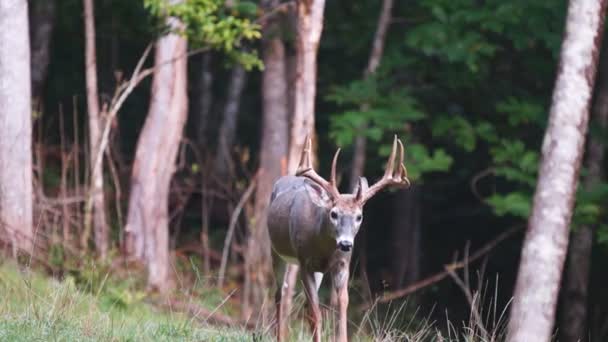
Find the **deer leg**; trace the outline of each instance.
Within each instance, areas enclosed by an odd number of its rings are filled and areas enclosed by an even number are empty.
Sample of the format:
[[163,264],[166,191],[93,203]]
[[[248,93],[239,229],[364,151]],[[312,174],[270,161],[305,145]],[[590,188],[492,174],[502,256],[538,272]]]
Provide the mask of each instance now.
[[333,285],[337,303],[338,325],[338,329],[337,336],[335,336],[335,340],[339,342],[348,342],[347,327],[347,309],[349,300],[348,289],[349,272],[347,263],[345,265],[336,270],[336,271],[333,275]]
[[310,323],[314,342],[321,342],[321,314],[319,306],[319,301],[318,297],[316,281],[314,272],[303,271],[301,274],[305,292],[308,302],[310,314]]
[[283,312],[282,303],[282,299],[286,290],[287,285],[284,279],[287,277],[287,268],[284,261],[273,251],[272,253],[274,273],[276,286],[275,298],[276,316],[276,333],[277,341],[284,341],[287,333],[287,317],[289,313]]

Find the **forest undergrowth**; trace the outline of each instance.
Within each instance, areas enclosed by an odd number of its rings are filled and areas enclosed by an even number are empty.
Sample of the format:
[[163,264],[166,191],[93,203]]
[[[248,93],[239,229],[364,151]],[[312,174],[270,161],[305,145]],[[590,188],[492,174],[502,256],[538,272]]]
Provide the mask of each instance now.
[[[0,340],[7,341],[273,341],[273,322],[243,322],[238,319],[238,299],[229,293],[209,285],[212,280],[202,278],[195,270],[196,265],[192,262],[190,272],[176,269],[178,289],[165,297],[145,290],[144,281],[137,271],[130,272],[127,267],[117,272],[115,265],[84,261],[79,270],[72,270],[49,277],[37,267],[21,264],[5,259],[0,265],[0,329]],[[375,305],[363,312],[356,312],[356,306],[351,307],[350,328],[352,341],[405,341],[409,342],[426,341],[458,342],[463,341],[503,341],[505,311],[493,306],[493,301],[470,291],[470,287],[462,287],[463,291],[472,308],[469,322],[451,322],[447,314],[444,322],[431,321],[430,315],[425,316],[406,302],[394,302],[388,305]],[[311,337],[305,318],[305,297],[301,294],[295,297],[290,330],[290,341],[309,341]],[[324,335],[330,341],[333,322],[329,309],[325,306]]]

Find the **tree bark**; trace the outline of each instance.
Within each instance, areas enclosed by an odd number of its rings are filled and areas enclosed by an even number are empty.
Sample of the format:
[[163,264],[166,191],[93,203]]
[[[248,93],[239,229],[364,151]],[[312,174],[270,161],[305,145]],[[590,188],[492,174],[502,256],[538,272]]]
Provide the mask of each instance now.
[[101,259],[106,259],[109,243],[109,233],[106,216],[104,194],[103,163],[95,163],[100,152],[101,132],[103,124],[100,110],[97,80],[96,48],[95,33],[94,6],[93,0],[83,0],[84,10],[85,38],[85,67],[88,113],[89,141],[89,165],[91,165],[91,177],[90,198],[87,203],[92,203],[92,208],[88,204],[85,213],[85,230],[82,243],[85,250],[88,243],[88,234],[91,221],[91,210],[93,214],[93,227],[96,251]]
[[[568,342],[586,341],[587,323],[587,312],[589,277],[591,265],[591,255],[594,234],[596,229],[593,225],[584,225],[576,228],[571,234],[564,286],[562,293],[562,306],[560,324],[561,341]],[[608,64],[606,60],[608,50],[605,45],[600,56],[605,59],[600,61],[600,67],[594,102],[591,111],[592,118],[603,129],[608,128]],[[585,162],[588,172],[583,181],[585,189],[592,190],[602,180],[604,157],[604,146],[598,138],[589,133],[588,138],[587,153]]]
[[[156,45],[155,56],[155,71],[153,76],[150,108],[138,142],[133,168],[129,204],[129,210],[125,232],[126,250],[130,255],[143,261],[146,265],[148,272],[148,286],[163,293],[172,287],[168,235],[168,201],[170,182],[175,169],[175,162],[187,114],[187,43],[185,37],[175,34],[169,34],[159,39]],[[175,28],[182,25],[176,18],[169,18],[166,23]]]
[[[393,0],[384,0],[378,22],[368,63],[364,72],[364,78],[368,78],[375,73],[379,65],[383,55],[386,38],[386,34],[391,21],[391,13],[393,5]],[[364,123],[360,129],[360,133],[355,137],[353,161],[350,178],[350,189],[353,189],[358,185],[359,179],[363,174],[365,162],[366,138],[364,133],[367,127],[367,123]],[[362,108],[363,111],[368,108]]]
[[421,236],[420,235],[420,212],[419,195],[420,191],[418,186],[412,186],[406,190],[399,190],[393,200],[393,220],[391,232],[392,240],[391,249],[393,276],[394,278],[391,287],[398,289],[402,288],[416,281],[419,275],[420,251]]
[[[278,23],[273,21],[266,24],[263,30],[263,59],[265,67],[262,77],[262,103],[263,109],[262,132],[262,139],[260,149],[260,163],[255,196],[254,218],[253,229],[249,238],[246,261],[246,274],[249,278],[250,298],[246,298],[243,312],[245,316],[249,316],[249,311],[260,312],[267,297],[266,290],[271,286],[269,281],[272,270],[272,259],[270,253],[271,246],[266,224],[267,209],[274,182],[281,176],[287,161],[288,143],[288,90],[286,74],[286,60],[284,43],[281,39]],[[269,9],[279,5],[279,0],[268,0],[263,3],[264,8]]]
[[55,24],[56,4],[55,0],[49,0],[43,1],[39,0],[37,1],[31,1],[30,13],[31,63],[32,96],[35,104],[39,104],[42,100],[44,85],[46,81],[50,56],[50,46],[52,38],[52,34]]
[[557,300],[563,266],[568,245],[569,231],[588,120],[589,106],[603,29],[606,0],[571,0],[568,8],[565,35],[561,50],[558,72],[547,129],[542,146],[542,156],[532,210],[524,243],[508,329],[507,342],[531,341],[550,341],[553,330]]
[[212,58],[211,52],[206,52],[201,57],[202,62],[200,76],[200,91],[199,110],[197,132],[197,138],[199,146],[203,149],[206,144],[206,137],[209,124],[213,98],[213,85]]
[[[295,174],[307,135],[313,136],[315,131],[314,121],[317,71],[317,53],[323,26],[323,20],[325,4],[325,0],[298,0],[296,6],[297,21],[296,48],[296,76],[294,89],[293,114],[290,129],[290,141],[287,166],[287,172],[291,175]],[[292,300],[299,266],[290,264],[286,272],[284,281],[289,285],[282,299],[281,308],[282,314],[291,312]]]
[[28,2],[24,0],[1,0],[0,5],[0,165],[0,234],[7,240],[11,241],[14,251],[21,250],[28,253],[32,252],[33,245],[32,190],[32,142],[30,58],[29,32],[28,21]]
[[323,26],[323,15],[325,4],[325,0],[298,0],[296,5],[297,19],[296,52],[297,57],[296,66],[294,109],[291,128],[289,153],[287,166],[289,174],[294,174],[297,168],[301,152],[307,135],[314,135],[314,121],[317,72],[317,52]]
[[222,121],[220,127],[218,139],[218,146],[216,154],[215,169],[217,175],[222,179],[231,179],[234,175],[234,165],[231,152],[235,140],[239,109],[241,100],[241,96],[246,82],[247,74],[243,66],[238,64],[233,67],[226,101]]
[[[364,72],[364,78],[368,78],[375,73],[379,65],[383,55],[387,32],[391,21],[391,15],[393,4],[393,0],[383,0],[382,6],[373,40],[372,47],[367,66]],[[363,176],[365,166],[365,162],[367,141],[365,134],[367,127],[367,122],[364,122],[359,129],[360,133],[356,135],[354,144],[353,159],[350,177],[350,189],[355,189],[359,182],[359,178]],[[365,243],[358,247],[359,261],[359,266],[361,274],[361,278],[364,283],[366,295],[370,294],[367,273],[367,256],[366,254],[367,244]],[[360,109],[367,110],[369,106],[365,105]],[[362,229],[366,229],[366,225]]]

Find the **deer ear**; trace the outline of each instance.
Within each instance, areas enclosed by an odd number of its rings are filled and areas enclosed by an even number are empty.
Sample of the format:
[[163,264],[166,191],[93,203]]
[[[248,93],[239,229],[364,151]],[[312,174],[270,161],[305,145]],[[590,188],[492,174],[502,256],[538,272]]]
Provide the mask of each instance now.
[[331,201],[330,197],[326,191],[322,187],[315,183],[311,181],[306,180],[306,189],[310,199],[318,206],[327,206]]
[[363,196],[363,194],[367,191],[368,187],[368,183],[366,178],[364,177],[360,177],[359,180],[358,184],[354,191],[355,197],[358,201],[362,200]]

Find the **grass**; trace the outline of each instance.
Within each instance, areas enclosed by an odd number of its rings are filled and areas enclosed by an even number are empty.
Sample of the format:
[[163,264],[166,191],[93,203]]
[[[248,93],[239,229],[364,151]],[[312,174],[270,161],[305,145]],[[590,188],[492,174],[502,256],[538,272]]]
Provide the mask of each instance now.
[[[126,305],[114,297],[111,293],[99,291],[95,293],[78,288],[73,278],[67,277],[61,281],[39,274],[28,269],[21,270],[13,263],[3,263],[0,267],[0,341],[251,341],[251,335],[239,328],[221,328],[204,325],[182,314],[164,312],[142,300],[134,300]],[[138,294],[132,294],[132,298],[138,298]]]
[[[206,323],[199,317],[194,318],[183,313],[167,311],[154,304],[159,302],[153,296],[137,290],[140,286],[136,277],[110,278],[107,272],[83,271],[81,275],[66,276],[59,280],[28,268],[21,268],[11,261],[0,260],[0,341],[237,341],[273,341],[273,332],[270,326],[259,326],[254,333],[237,326],[223,328]],[[381,342],[403,341],[407,342],[438,341],[446,342],[473,341],[486,342],[501,341],[504,337],[501,333],[479,334],[482,322],[473,316],[462,328],[457,328],[447,318],[442,327],[407,310],[405,305],[391,307],[375,307],[349,323],[350,341]],[[189,301],[212,312],[235,315],[224,294],[217,290],[205,290],[204,283],[185,288],[183,283],[185,297]],[[296,312],[291,322],[289,341],[311,341],[311,336],[303,317],[304,303],[303,295],[298,295],[294,301]],[[325,319],[323,340],[330,340],[332,321]],[[478,298],[472,306],[481,310]],[[491,325],[500,332],[501,323]],[[504,311],[498,321],[503,320]],[[492,314],[496,317],[496,307]]]

